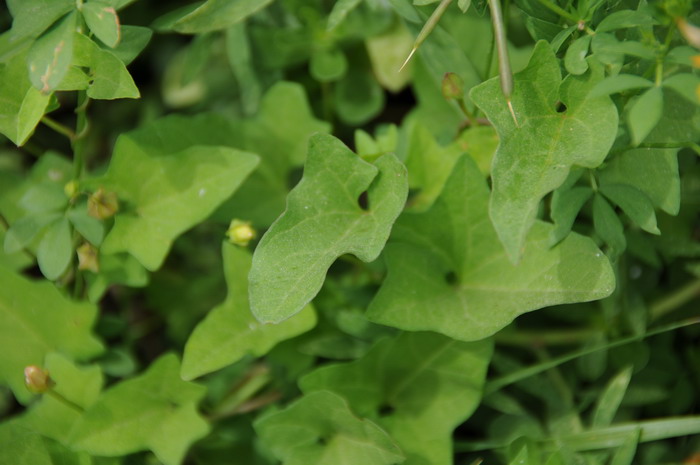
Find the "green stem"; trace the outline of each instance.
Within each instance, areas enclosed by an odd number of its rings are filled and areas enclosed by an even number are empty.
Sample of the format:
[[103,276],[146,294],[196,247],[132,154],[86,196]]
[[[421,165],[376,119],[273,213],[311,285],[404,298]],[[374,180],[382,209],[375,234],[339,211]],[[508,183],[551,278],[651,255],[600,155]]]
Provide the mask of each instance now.
[[401,67],[399,71],[403,70],[422,43],[425,41],[432,31],[437,25],[442,16],[453,0],[442,0],[428,19],[419,33],[415,41],[411,51]]
[[583,330],[536,331],[520,331],[509,333],[504,331],[500,332],[495,335],[495,341],[497,344],[523,347],[530,347],[579,344],[589,340],[600,332],[596,330],[585,329]]
[[76,138],[75,132],[66,126],[60,123],[45,115],[41,118],[41,122],[50,128],[59,133],[65,136],[72,142]]
[[649,310],[651,321],[655,320],[665,315],[695,299],[700,297],[700,279],[697,279],[678,289],[669,295],[662,298],[653,303]]
[[478,120],[474,115],[468,108],[465,103],[464,98],[457,98],[456,101],[460,109],[466,117],[470,126],[479,126],[480,124]]
[[75,110],[77,118],[75,135],[72,146],[74,154],[74,179],[80,179],[85,169],[85,141],[89,128],[89,123],[87,117],[87,108],[90,100],[85,91],[80,91],[78,94],[78,104]]
[[547,8],[551,11],[557,14],[561,17],[575,24],[579,24],[579,19],[570,13],[553,3],[548,0],[537,0],[540,4]]
[[58,401],[81,414],[82,414],[86,411],[82,407],[75,403],[71,401],[53,389],[48,389],[45,393],[49,395]]

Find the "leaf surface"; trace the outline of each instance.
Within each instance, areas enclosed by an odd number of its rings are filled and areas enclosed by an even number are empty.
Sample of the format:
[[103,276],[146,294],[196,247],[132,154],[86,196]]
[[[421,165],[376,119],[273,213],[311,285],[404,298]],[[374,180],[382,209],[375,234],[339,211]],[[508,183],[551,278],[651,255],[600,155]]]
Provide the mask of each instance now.
[[[287,209],[266,233],[256,249],[250,274],[250,302],[253,313],[261,322],[279,322],[299,312],[319,291],[329,267],[341,254],[350,253],[366,262],[374,260],[382,250],[394,221],[404,206],[407,194],[407,180],[406,169],[393,154],[384,155],[373,164],[363,161],[335,137],[318,134],[311,137],[304,176],[288,196]],[[366,211],[359,203],[360,196],[367,191],[368,205]]]
[[88,26],[98,39],[111,48],[116,47],[120,40],[120,23],[115,9],[107,3],[97,0],[92,0],[83,5],[82,12],[84,18]]
[[367,315],[370,320],[406,330],[433,330],[460,340],[478,340],[493,334],[505,326],[522,313],[552,305],[600,299],[610,294],[614,287],[614,277],[608,260],[589,238],[572,233],[554,248],[548,246],[554,226],[540,221],[535,223],[525,242],[523,257],[516,266],[511,262],[499,242],[488,214],[489,193],[484,179],[471,159],[463,156],[457,164],[443,191],[430,210],[424,213],[405,213],[399,218],[385,251],[388,276],[369,307]]
[[304,396],[282,411],[267,415],[255,422],[254,426],[263,441],[285,465],[322,465],[326,464],[349,465],[362,463],[368,465],[389,465],[401,463],[404,459],[402,454],[389,435],[372,421],[356,417],[343,398],[329,391],[318,391]]
[[[499,132],[500,142],[492,167],[493,189],[490,206],[490,215],[497,233],[514,264],[520,258],[527,233],[534,222],[540,199],[563,183],[572,165],[595,168],[604,160],[616,136],[618,116],[615,105],[606,97],[589,98],[588,92],[603,76],[602,69],[591,62],[591,70],[583,76],[570,76],[562,82],[558,63],[550,46],[545,42],[538,42],[528,67],[515,75],[512,102],[519,126],[516,125],[508,109],[497,78],[492,79],[474,88],[471,93],[472,100],[484,111]],[[567,107],[562,113],[557,111],[558,101]]]
[[219,369],[236,362],[247,354],[258,357],[263,355],[279,342],[296,336],[312,328],[316,323],[316,316],[312,307],[308,306],[292,318],[277,324],[261,324],[255,318],[249,309],[247,279],[251,264],[251,256],[246,250],[225,242],[222,248],[224,260],[224,268],[228,289],[228,294],[224,302],[210,311],[206,318],[195,328],[186,345],[182,367],[182,375],[184,379],[191,379]]
[[203,386],[181,380],[179,375],[180,365],[176,355],[170,354],[160,358],[149,367],[148,371],[137,377],[120,383],[103,393],[100,397],[85,413],[71,432],[71,441],[75,449],[84,450],[94,455],[115,456],[150,449],[166,465],[179,465],[190,445],[207,434],[210,428],[197,412],[197,404],[205,394],[206,390]]
[[417,332],[402,334],[396,338],[381,341],[366,355],[357,361],[322,367],[303,377],[299,384],[306,394],[321,390],[330,390],[343,396],[358,414],[376,420],[397,442],[406,455],[406,465],[450,463],[452,458],[452,430],[468,418],[479,404],[493,345],[491,339],[467,344],[435,333]]
[[33,282],[3,267],[0,267],[0,350],[5,354],[0,360],[0,382],[9,385],[18,399],[24,403],[33,396],[24,387],[23,369],[29,365],[41,366],[47,353],[55,351],[78,360],[86,359],[102,352],[102,344],[89,332],[97,313],[96,307],[90,304],[73,302],[62,296],[53,284],[45,281]]
[[46,94],[55,89],[61,83],[72,62],[75,30],[77,17],[75,13],[70,13],[45,34],[35,41],[29,49],[27,60],[30,79],[35,88]]
[[175,116],[161,119],[139,129],[120,136],[116,143],[109,169],[105,176],[91,181],[91,185],[116,192],[119,198],[127,207],[116,217],[114,226],[105,239],[101,250],[105,253],[129,252],[151,271],[160,267],[176,237],[205,218],[221,203],[230,196],[258,164],[258,156],[227,147],[211,145],[207,137],[210,131],[206,126],[207,120]]

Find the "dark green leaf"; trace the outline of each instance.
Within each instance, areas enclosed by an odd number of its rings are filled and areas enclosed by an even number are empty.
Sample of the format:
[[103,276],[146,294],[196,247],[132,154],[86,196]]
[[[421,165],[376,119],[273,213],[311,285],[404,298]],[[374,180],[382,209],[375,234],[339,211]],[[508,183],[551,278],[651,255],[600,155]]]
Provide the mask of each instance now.
[[367,122],[379,114],[384,107],[385,99],[384,91],[371,74],[363,69],[351,65],[349,70],[344,77],[337,82],[334,88],[335,110],[340,119],[348,125],[359,126]]
[[629,216],[632,221],[644,230],[653,234],[661,234],[656,223],[656,217],[652,203],[644,193],[632,186],[623,184],[602,184],[600,187],[600,192],[617,205]]
[[320,82],[329,82],[338,80],[344,76],[348,67],[347,60],[341,49],[333,49],[331,50],[323,50],[312,54],[309,66],[310,73],[314,78]]
[[605,199],[602,195],[595,195],[593,201],[593,219],[596,232],[606,244],[610,246],[613,258],[622,253],[626,247],[626,242],[622,224],[614,210]]
[[81,11],[87,25],[95,36],[106,45],[111,48],[115,48],[120,41],[121,35],[121,29],[119,19],[115,9],[109,3],[98,0],[91,0],[84,4]]
[[696,105],[700,105],[700,94],[697,92],[700,87],[700,78],[694,74],[686,73],[682,73],[674,75],[663,81],[663,86],[672,89],[688,101]]
[[641,11],[625,10],[620,10],[607,16],[600,22],[596,28],[596,32],[600,33],[619,29],[635,27],[651,26],[657,24],[656,20],[648,14]]
[[182,13],[154,26],[158,28],[163,28],[186,34],[195,34],[225,29],[244,20],[249,16],[266,7],[273,0],[209,0],[195,4],[194,8],[183,9]]
[[126,66],[137,57],[146,46],[150,40],[152,32],[149,28],[137,26],[123,25],[121,28],[121,39],[115,48],[111,50]]
[[555,191],[552,198],[550,214],[555,226],[550,237],[550,244],[554,245],[558,243],[568,235],[580,210],[590,198],[593,193],[592,189],[588,187],[572,187],[574,188]]
[[73,255],[73,249],[70,224],[67,218],[61,218],[49,226],[46,232],[40,242],[37,251],[37,259],[40,270],[45,277],[50,280],[54,280],[60,277],[67,269]]
[[29,245],[49,224],[53,223],[61,217],[60,213],[51,212],[49,213],[39,213],[26,216],[12,223],[5,236],[4,243],[4,252],[9,254],[18,252]]
[[8,0],[7,5],[14,19],[12,29],[10,33],[10,40],[15,43],[25,38],[32,38],[37,37],[46,30],[60,18],[75,8],[76,4],[74,0]]
[[611,379],[598,399],[593,415],[591,427],[603,427],[611,425],[619,408],[628,387],[632,374],[632,367],[630,366],[621,371]]
[[88,213],[86,203],[70,210],[67,214],[67,217],[75,228],[87,241],[96,246],[99,246],[102,242],[104,235],[104,226],[102,222],[91,216]]
[[260,104],[261,95],[263,91],[259,77],[256,72],[254,66],[251,45],[249,41],[246,27],[244,21],[232,26],[226,30],[226,48],[227,56],[233,72],[238,82],[244,114],[249,115],[256,113]]
[[635,101],[631,105],[627,119],[630,130],[632,142],[635,146],[641,143],[658,123],[662,115],[663,103],[663,93],[660,87],[652,87],[643,94]]
[[348,13],[357,7],[361,2],[361,0],[337,0],[334,5],[328,18],[327,25],[327,30],[331,31],[343,22]]

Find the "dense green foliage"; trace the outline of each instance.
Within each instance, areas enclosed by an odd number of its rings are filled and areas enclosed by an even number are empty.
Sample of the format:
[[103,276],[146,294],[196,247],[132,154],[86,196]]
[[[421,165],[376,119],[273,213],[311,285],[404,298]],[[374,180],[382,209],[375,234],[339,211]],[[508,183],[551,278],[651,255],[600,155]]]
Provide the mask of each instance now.
[[700,354],[696,299],[700,294],[700,31],[700,15],[690,0],[365,0],[220,0],[161,2],[146,0],[6,0],[0,23],[0,249],[0,465],[345,465],[449,465],[454,464],[603,465],[697,463],[700,455]]

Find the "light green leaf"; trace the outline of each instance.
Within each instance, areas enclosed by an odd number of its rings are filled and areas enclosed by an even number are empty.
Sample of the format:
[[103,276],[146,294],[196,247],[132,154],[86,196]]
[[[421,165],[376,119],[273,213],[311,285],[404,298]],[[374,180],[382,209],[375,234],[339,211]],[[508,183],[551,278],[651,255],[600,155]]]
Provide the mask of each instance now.
[[130,255],[126,254],[107,254],[101,253],[99,257],[99,273],[96,275],[92,273],[88,273],[84,276],[88,284],[88,290],[87,294],[90,302],[97,303],[112,284],[120,284],[131,287],[142,287],[149,283],[149,275],[146,269],[134,258]]
[[58,278],[65,272],[69,265],[73,254],[73,249],[70,224],[67,218],[61,218],[49,226],[45,234],[39,244],[37,251],[37,259],[40,270],[45,277],[50,280],[54,280]]
[[367,38],[365,42],[373,73],[380,84],[391,92],[399,92],[406,86],[411,79],[411,72],[401,71],[401,67],[405,59],[411,51],[414,41],[413,37],[402,21],[394,21],[391,27],[380,33]]
[[588,70],[588,64],[586,57],[591,40],[591,35],[585,35],[575,40],[567,49],[564,62],[566,70],[570,73],[576,75],[580,75],[584,73]]
[[343,77],[347,70],[348,66],[347,60],[341,49],[332,49],[330,50],[320,50],[312,54],[309,64],[309,72],[313,78],[320,82],[330,82],[335,81]]
[[466,13],[471,5],[471,0],[458,0],[458,6],[463,13]]
[[104,226],[101,221],[89,215],[88,213],[86,204],[82,204],[72,209],[67,213],[67,217],[75,228],[87,241],[96,246],[100,245],[104,236]]
[[181,380],[179,374],[180,364],[175,354],[168,354],[155,361],[144,374],[118,384],[103,393],[76,424],[71,433],[71,445],[78,450],[84,450],[94,455],[117,456],[149,449],[166,465],[179,465],[190,445],[207,434],[210,428],[197,412],[197,403],[205,396],[206,389],[202,386]]
[[626,247],[626,243],[623,226],[614,210],[602,195],[595,195],[593,201],[593,219],[596,232],[606,244],[610,246],[612,250],[611,256],[615,258],[624,251]]
[[56,465],[51,456],[44,439],[41,435],[23,426],[17,421],[11,421],[0,424],[0,463],[16,465]]
[[644,193],[632,186],[625,184],[602,184],[599,191],[610,200],[621,208],[630,218],[636,224],[644,230],[652,234],[660,234],[657,224],[654,208],[650,200]]
[[368,417],[378,422],[397,442],[406,455],[406,465],[452,463],[452,433],[454,428],[466,420],[480,403],[482,390],[493,347],[491,339],[472,343],[459,342],[433,332],[403,333],[395,339],[381,341],[367,355],[356,361],[319,368],[302,378],[299,384],[307,396],[314,391],[329,390],[342,395],[359,415]]
[[639,441],[641,433],[641,429],[638,429],[629,433],[627,438],[623,441],[610,462],[610,465],[632,465]]
[[361,2],[361,0],[337,0],[334,5],[328,18],[327,26],[327,30],[331,31],[341,24],[344,20],[348,13],[355,9]]
[[[592,99],[587,96],[590,90],[602,77],[602,69],[590,61],[591,70],[584,76],[570,76],[561,83],[559,65],[550,46],[542,41],[537,44],[529,65],[525,70],[515,75],[512,101],[518,125],[514,121],[508,109],[497,78],[492,79],[473,89],[471,93],[472,100],[484,111],[499,132],[500,144],[492,166],[493,191],[490,204],[490,217],[511,261],[517,263],[521,255],[526,236],[533,222],[542,197],[563,183],[572,165],[595,168],[604,160],[617,133],[617,113],[615,105],[606,97]],[[558,100],[566,106],[565,112],[557,112]]]
[[48,225],[53,223],[61,217],[61,213],[39,213],[26,216],[12,223],[5,236],[4,245],[4,252],[9,254],[18,252],[27,247]]
[[631,105],[627,116],[627,120],[633,145],[637,146],[645,139],[658,123],[662,115],[663,105],[663,93],[661,88],[656,86],[650,88],[635,101]]
[[248,275],[251,265],[251,256],[246,250],[228,243],[224,243],[222,249],[224,260],[224,270],[228,287],[228,294],[224,302],[210,311],[206,318],[195,328],[186,345],[181,371],[183,379],[189,380],[232,364],[249,354],[258,357],[264,355],[279,342],[296,336],[314,327],[316,323],[316,316],[312,307],[308,306],[295,316],[281,323],[268,325],[260,324],[251,313],[248,303]]
[[207,122],[204,118],[197,119],[175,116],[161,119],[119,137],[116,144],[109,168],[104,177],[91,180],[90,185],[116,192],[121,203],[131,207],[122,210],[116,217],[114,226],[105,239],[101,249],[105,253],[129,252],[151,271],[160,267],[174,239],[188,229],[203,220],[220,204],[232,194],[258,163],[258,156],[222,146],[209,145]]
[[657,24],[656,20],[647,13],[641,11],[625,10],[620,10],[606,16],[597,26],[596,31],[598,33],[606,32],[621,29],[635,27],[651,26]]
[[111,48],[116,47],[120,41],[120,23],[115,8],[108,3],[97,0],[91,0],[82,5],[82,15],[91,31],[98,39]]
[[552,305],[600,299],[610,294],[614,287],[614,278],[609,262],[589,238],[571,234],[554,248],[549,248],[549,238],[554,226],[537,221],[525,241],[523,257],[517,266],[512,264],[499,242],[488,216],[488,188],[482,175],[468,157],[462,157],[455,167],[441,195],[426,213],[404,213],[397,222],[390,241],[385,250],[388,276],[369,307],[367,315],[370,320],[409,331],[432,330],[460,340],[477,340],[492,335],[523,313]]
[[115,48],[111,50],[125,65],[129,65],[129,63],[135,59],[146,46],[152,37],[152,32],[149,28],[145,27],[126,25],[121,26],[121,39]]
[[185,34],[195,34],[225,29],[244,20],[251,15],[268,6],[273,0],[208,0],[202,3],[195,4],[194,9],[190,8],[183,9],[182,14],[160,19],[154,26],[159,29],[168,29]]
[[245,23],[241,22],[232,26],[226,30],[226,53],[232,70],[239,86],[239,96],[242,103],[244,114],[251,115],[255,113],[258,109],[263,89],[261,85],[261,80],[256,73],[253,62],[253,51],[249,39]]
[[[367,262],[374,260],[382,250],[394,221],[402,209],[407,195],[407,182],[406,169],[393,154],[384,155],[373,164],[365,162],[333,136],[318,134],[311,137],[303,179],[288,195],[287,209],[265,234],[256,249],[250,274],[250,303],[254,315],[262,322],[279,322],[299,312],[319,291],[328,269],[339,255],[350,253]],[[359,205],[360,195],[367,192],[368,204],[366,209]]]
[[27,62],[30,80],[36,89],[40,90],[43,94],[47,94],[53,90],[60,84],[70,67],[73,55],[73,46],[77,17],[76,13],[70,13],[45,34],[35,41],[28,51]]
[[555,225],[550,237],[550,244],[554,245],[558,243],[568,235],[580,210],[590,198],[593,193],[592,189],[588,187],[574,187],[574,188],[562,190],[559,189],[554,192],[551,205],[551,217]]
[[60,18],[75,8],[75,0],[8,0],[7,5],[14,19],[12,28],[10,34],[10,40],[15,43],[20,41],[25,38],[32,38],[37,37],[46,30]]
[[0,107],[0,132],[6,136],[14,143],[19,146],[23,145],[29,138],[45,112],[51,95],[43,94],[31,84],[27,70],[25,54],[19,54],[8,62],[0,64]]
[[696,105],[700,105],[700,97],[698,93],[698,88],[700,88],[700,77],[690,73],[682,73],[674,75],[663,81],[663,86],[672,89],[691,103]]
[[617,75],[607,77],[596,84],[591,90],[589,95],[591,98],[600,97],[633,89],[653,87],[653,82],[640,76],[627,74],[619,74]]
[[89,333],[97,314],[97,309],[91,304],[74,302],[63,297],[53,284],[46,281],[34,282],[0,266],[0,350],[4,355],[0,360],[0,383],[9,385],[20,402],[26,403],[32,396],[24,387],[23,370],[28,365],[42,365],[47,353],[56,351],[77,360],[83,360],[97,355],[103,350],[100,342]]
[[598,399],[593,414],[592,427],[603,427],[611,425],[627,390],[632,374],[632,366],[627,366],[611,379]]
[[405,460],[401,451],[386,432],[370,420],[358,418],[350,409],[346,401],[341,397],[328,391],[318,391],[304,396],[282,411],[263,416],[254,423],[255,428],[262,440],[285,465],[353,465],[361,463],[365,465],[389,465],[401,463]]
[[[33,258],[27,253],[20,250],[12,253],[8,253],[3,250],[0,250],[0,266],[4,266],[12,270],[18,270],[26,267],[33,263]],[[0,242],[4,243],[7,232],[4,224],[0,223]]]

